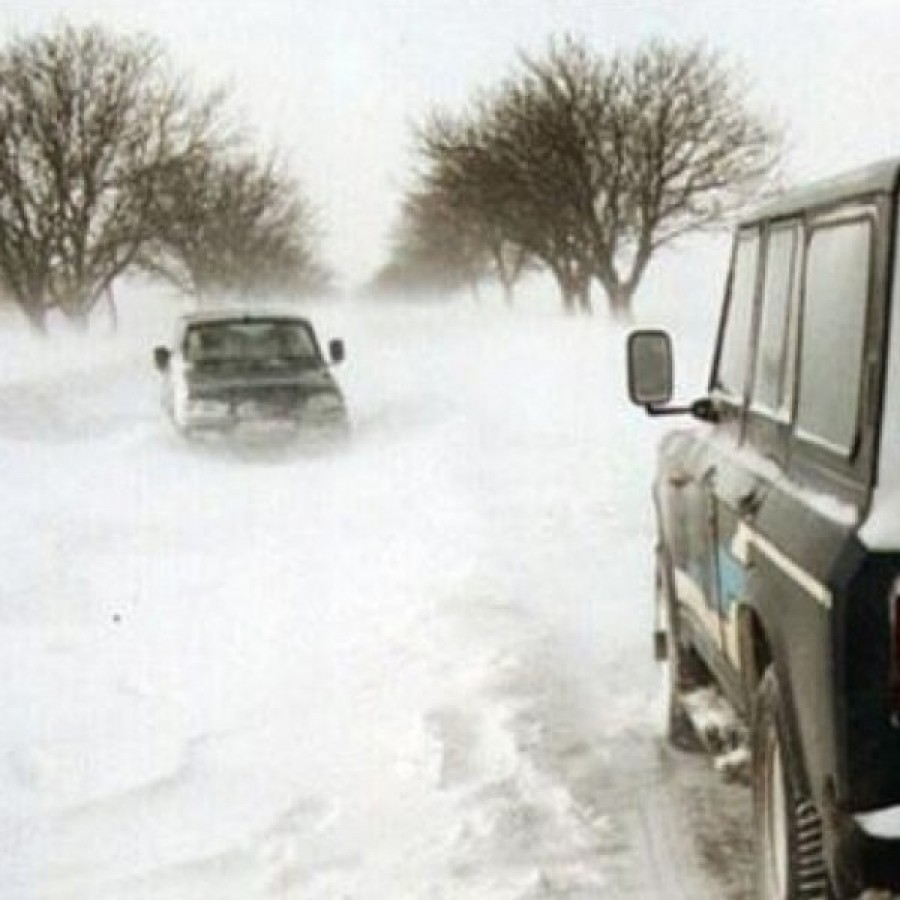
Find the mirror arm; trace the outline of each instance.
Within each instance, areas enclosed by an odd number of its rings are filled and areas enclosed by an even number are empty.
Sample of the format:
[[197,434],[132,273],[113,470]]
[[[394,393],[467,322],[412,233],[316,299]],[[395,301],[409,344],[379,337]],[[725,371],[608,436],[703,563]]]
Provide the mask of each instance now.
[[719,413],[712,400],[708,398],[701,398],[686,406],[664,406],[649,404],[644,407],[646,413],[651,416],[683,415],[688,414],[702,421],[715,422],[719,421]]
[[691,408],[687,406],[662,406],[649,404],[644,406],[646,414],[653,417],[679,415],[691,413]]

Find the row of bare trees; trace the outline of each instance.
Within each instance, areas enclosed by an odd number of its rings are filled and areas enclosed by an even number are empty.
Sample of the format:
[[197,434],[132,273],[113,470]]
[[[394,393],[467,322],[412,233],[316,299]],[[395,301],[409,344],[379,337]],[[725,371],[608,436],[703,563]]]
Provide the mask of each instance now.
[[162,277],[197,296],[216,290],[297,290],[320,286],[327,276],[315,257],[315,218],[303,193],[274,158],[261,158],[230,123],[222,91],[196,97],[174,73],[160,45],[152,38],[115,35],[98,28],[78,29],[64,25],[50,33],[16,39],[0,51],[0,291],[18,306],[36,330],[45,331],[48,313],[54,309],[77,323],[86,323],[97,303],[108,302],[114,310],[113,289],[120,276],[139,271]]
[[434,112],[416,132],[417,149],[422,165],[404,202],[390,262],[378,276],[377,285],[386,290],[461,287],[495,275],[510,301],[517,278],[535,265],[553,274],[566,311],[592,311],[591,285],[599,284],[614,318],[629,318],[635,293],[654,253],[688,232],[715,225],[770,185],[777,161],[779,140],[776,131],[750,110],[745,87],[732,69],[706,47],[648,43],[631,52],[602,56],[582,40],[570,37],[552,41],[543,57],[521,56],[515,70],[494,90],[475,97],[461,113]]

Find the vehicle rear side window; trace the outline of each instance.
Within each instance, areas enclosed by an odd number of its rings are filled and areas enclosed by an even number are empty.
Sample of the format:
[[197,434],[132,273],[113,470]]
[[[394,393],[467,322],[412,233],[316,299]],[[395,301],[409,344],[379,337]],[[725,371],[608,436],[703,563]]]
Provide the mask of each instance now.
[[760,328],[752,398],[754,407],[788,418],[791,399],[789,395],[793,376],[794,352],[797,321],[796,278],[799,237],[799,227],[795,224],[774,227],[769,234],[766,252]]
[[813,231],[807,252],[804,288],[802,337],[797,425],[800,435],[846,457],[851,456],[856,439],[871,255],[872,229],[869,220],[859,220],[820,226]]
[[757,231],[739,234],[736,248],[727,314],[723,332],[715,386],[737,398],[743,398],[745,389],[747,367],[750,350],[750,334],[759,255],[759,237]]

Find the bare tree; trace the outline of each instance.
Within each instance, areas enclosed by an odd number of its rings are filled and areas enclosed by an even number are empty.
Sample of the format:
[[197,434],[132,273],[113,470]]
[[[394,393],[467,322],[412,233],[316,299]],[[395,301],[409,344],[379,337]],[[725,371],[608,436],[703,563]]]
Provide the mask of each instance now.
[[199,300],[209,293],[218,291],[252,295],[286,291],[305,293],[326,288],[329,275],[315,255],[317,231],[313,209],[295,181],[271,158],[263,161],[248,151],[199,156],[188,165],[171,168],[159,185],[152,205],[156,236],[144,249],[139,262],[146,271],[162,275]]
[[427,204],[439,211],[445,227],[433,229],[431,240],[439,255],[440,249],[462,244],[465,258],[469,258],[480,273],[493,275],[500,282],[507,305],[512,305],[516,283],[532,263],[530,249],[514,240],[511,230],[504,226],[497,201],[498,176],[497,167],[490,154],[481,123],[477,121],[455,120],[445,115],[435,115],[420,128],[417,134],[420,152],[426,161],[426,169],[421,176],[417,195],[420,203]]
[[593,205],[599,227],[595,228],[595,275],[607,294],[614,317],[629,318],[634,294],[654,252],[688,233],[716,225],[770,187],[778,160],[780,143],[777,131],[749,110],[745,88],[737,74],[703,46],[685,47],[652,42],[632,54],[617,56],[611,69],[617,73],[612,109],[615,115],[598,150],[599,189]]
[[744,89],[735,74],[703,46],[685,47],[652,42],[634,52],[601,57],[582,41],[570,37],[552,42],[542,58],[522,57],[516,70],[496,91],[476,101],[467,117],[435,116],[421,132],[422,151],[428,166],[427,185],[451,204],[545,265],[555,275],[566,311],[591,311],[590,285],[599,281],[615,318],[628,318],[635,293],[654,252],[688,232],[712,225],[762,190],[776,163],[778,142],[775,132],[749,111]]
[[570,95],[554,89],[549,90],[529,71],[507,81],[498,91],[484,119],[486,123],[480,178],[491,215],[510,240],[526,249],[552,272],[560,289],[564,309],[568,312],[591,310],[592,242],[588,224],[593,172],[585,148],[585,135],[589,129],[588,116],[603,107],[589,107],[577,93],[587,84],[582,72],[576,70]]
[[402,204],[399,222],[394,230],[391,260],[375,279],[375,287],[385,292],[397,293],[451,291],[467,287],[477,301],[480,295],[480,283],[489,274],[490,260],[476,224],[469,217],[459,214],[440,193],[423,186],[408,192]]
[[12,296],[38,330],[43,328],[47,310],[55,307],[75,321],[85,322],[94,306],[109,295],[114,280],[132,265],[145,242],[152,236],[149,211],[162,174],[206,152],[215,140],[220,97],[211,97],[197,104],[169,73],[159,46],[151,38],[115,36],[98,28],[79,30],[65,26],[52,33],[14,41],[0,56],[0,269]]
[[[429,182],[433,190],[450,197],[454,205],[484,223],[484,231],[498,236],[497,244],[521,248],[524,258],[537,260],[555,275],[565,311],[590,310],[590,287],[593,273],[592,236],[588,230],[591,200],[593,194],[592,171],[584,151],[584,104],[563,101],[554,84],[548,92],[535,73],[526,70],[507,80],[492,94],[481,98],[467,117],[434,116],[422,131],[422,151],[429,165]],[[582,86],[588,81],[580,76],[575,83]]]

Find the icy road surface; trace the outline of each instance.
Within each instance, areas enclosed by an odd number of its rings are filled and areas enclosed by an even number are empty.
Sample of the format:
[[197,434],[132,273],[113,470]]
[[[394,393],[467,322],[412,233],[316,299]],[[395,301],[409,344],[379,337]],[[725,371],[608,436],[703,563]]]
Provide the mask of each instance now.
[[649,482],[658,427],[624,404],[622,337],[597,324],[466,308],[407,311],[388,308],[318,316],[323,337],[344,336],[350,356],[340,372],[356,424],[352,443],[336,453],[263,452],[188,445],[174,436],[160,412],[149,350],[159,333],[56,343],[46,350],[5,334],[0,395],[3,578],[0,587],[0,893],[4,900],[468,900],[747,898],[748,888],[747,791],[720,783],[705,759],[674,754],[660,742],[659,676],[649,658],[650,558]]

